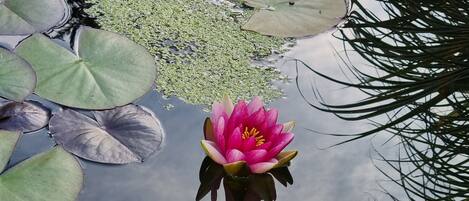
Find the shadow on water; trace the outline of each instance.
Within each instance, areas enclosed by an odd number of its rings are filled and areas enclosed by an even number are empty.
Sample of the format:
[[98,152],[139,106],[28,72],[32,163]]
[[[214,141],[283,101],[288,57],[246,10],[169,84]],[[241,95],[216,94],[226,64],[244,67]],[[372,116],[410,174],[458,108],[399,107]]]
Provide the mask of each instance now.
[[80,26],[87,26],[99,29],[100,27],[98,23],[96,22],[96,18],[90,16],[84,11],[89,8],[93,5],[84,1],[86,0],[67,0],[68,5],[71,11],[70,13],[69,20],[64,24],[51,31],[48,35],[49,35],[53,38],[63,38],[71,33]]
[[[444,1],[432,1],[424,0],[412,1],[398,0],[394,1],[378,0],[387,16],[378,16],[357,0],[352,0],[353,10],[344,26],[335,36],[352,48],[341,55],[342,61],[347,65],[343,70],[351,79],[343,81],[321,73],[303,62],[297,61],[324,78],[347,87],[359,89],[367,97],[356,102],[344,104],[329,104],[321,95],[317,87],[313,88],[316,100],[309,102],[311,106],[325,112],[333,113],[340,118],[349,121],[369,119],[376,127],[364,132],[347,135],[335,135],[352,137],[341,144],[369,136],[384,131],[392,134],[389,140],[398,139],[399,156],[395,160],[380,154],[383,161],[398,173],[398,177],[386,171],[381,172],[402,188],[410,200],[464,200],[469,198],[469,111],[469,63],[468,59],[469,51],[469,1],[452,0]],[[357,65],[350,61],[349,54],[358,54],[371,65]],[[392,199],[399,200],[391,194],[387,193]],[[373,120],[380,117],[385,120]]]

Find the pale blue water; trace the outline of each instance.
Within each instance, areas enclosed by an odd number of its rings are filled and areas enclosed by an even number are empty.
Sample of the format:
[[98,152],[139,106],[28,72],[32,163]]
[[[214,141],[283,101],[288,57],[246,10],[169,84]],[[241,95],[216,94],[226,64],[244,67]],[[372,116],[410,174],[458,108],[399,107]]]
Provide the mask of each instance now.
[[[294,130],[295,139],[289,148],[299,150],[299,156],[294,160],[290,169],[295,182],[291,187],[285,188],[277,183],[278,200],[329,201],[381,200],[385,198],[378,185],[384,177],[375,166],[373,160],[376,156],[373,148],[377,146],[381,153],[393,156],[398,152],[390,145],[381,146],[382,142],[390,136],[380,135],[374,138],[368,138],[332,148],[327,147],[346,139],[316,134],[306,129],[311,129],[332,133],[355,133],[373,128],[365,122],[348,122],[340,120],[332,114],[321,112],[313,108],[300,96],[296,83],[275,83],[285,92],[285,98],[277,100],[268,105],[280,109],[280,121],[296,120],[298,127]],[[202,138],[202,125],[208,114],[202,106],[195,106],[186,104],[174,97],[167,100],[162,98],[156,91],[151,91],[137,103],[152,109],[161,121],[166,133],[166,140],[164,149],[143,163],[118,166],[104,165],[81,160],[85,173],[85,186],[78,200],[83,201],[177,201],[194,200],[199,184],[198,173],[201,162],[205,156],[200,147],[199,142]],[[314,37],[299,40],[298,45],[286,54],[286,58],[293,57],[303,60],[321,72],[339,78],[343,78],[340,68],[343,64],[335,53],[345,50],[341,42],[331,36],[332,30]],[[313,100],[309,88],[311,84],[320,89],[326,99],[333,103],[345,103],[365,97],[359,91],[352,89],[345,89],[329,81],[322,79],[305,69],[300,67],[300,88],[304,90],[308,99]],[[46,130],[25,135],[15,151],[11,164],[14,164],[35,154],[48,149],[54,145]],[[295,63],[285,59],[278,62],[277,67],[286,75],[293,79],[297,76]],[[169,110],[165,109],[168,103],[176,106]],[[358,57],[354,57],[355,62],[363,62]],[[390,184],[389,189],[399,190]],[[222,189],[218,195],[223,195]]]
[[[381,197],[377,181],[384,178],[374,166],[372,159],[373,152],[372,145],[382,141],[381,137],[357,141],[333,148],[323,149],[345,139],[319,135],[305,129],[307,128],[332,133],[349,133],[363,131],[372,127],[362,122],[345,122],[328,113],[321,112],[309,106],[300,95],[295,84],[278,84],[285,92],[286,98],[275,101],[268,106],[280,109],[280,121],[297,120],[297,127],[294,131],[295,139],[288,149],[298,149],[300,154],[294,161],[290,169],[295,181],[294,185],[286,189],[277,182],[278,200],[318,200],[325,201],[348,200],[368,200],[373,196]],[[165,200],[194,200],[199,183],[198,176],[199,167],[204,155],[198,142],[202,139],[202,127],[204,120],[209,114],[203,111],[203,107],[186,104],[174,98],[164,100],[157,92],[149,92],[139,103],[154,111],[161,121],[167,134],[165,146],[160,153],[151,157],[145,163],[119,166],[104,165],[85,161],[81,161],[85,171],[85,185],[79,201],[142,201]],[[336,43],[329,32],[311,39],[300,40],[295,48],[287,55],[303,59],[327,74],[341,73],[331,44]],[[328,99],[340,102],[356,100],[362,96],[356,90],[345,90],[328,81],[319,78],[303,68],[300,72],[301,86],[306,87],[312,82],[320,86]],[[53,146],[53,142],[44,131],[26,135],[22,138],[13,158],[13,163]],[[294,62],[283,64],[279,61],[279,68],[293,79],[296,75]],[[174,108],[168,111],[164,106],[169,103],[174,104]],[[388,149],[389,153],[394,153],[395,149]]]

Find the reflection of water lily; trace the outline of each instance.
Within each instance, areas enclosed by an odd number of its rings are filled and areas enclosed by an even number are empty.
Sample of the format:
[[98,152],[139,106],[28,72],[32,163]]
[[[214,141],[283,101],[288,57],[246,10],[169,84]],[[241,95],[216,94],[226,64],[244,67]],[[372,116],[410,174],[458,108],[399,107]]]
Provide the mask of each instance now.
[[205,139],[201,143],[203,148],[207,155],[217,163],[223,165],[225,170],[231,174],[235,174],[247,165],[252,173],[264,173],[274,168],[286,166],[291,159],[297,155],[297,151],[290,151],[280,152],[293,140],[294,136],[291,132],[294,125],[293,121],[282,125],[277,123],[278,112],[275,108],[267,110],[259,97],[255,97],[249,104],[243,100],[239,101],[234,107],[230,99],[226,97],[223,103],[214,103],[210,120],[207,119],[205,126]]

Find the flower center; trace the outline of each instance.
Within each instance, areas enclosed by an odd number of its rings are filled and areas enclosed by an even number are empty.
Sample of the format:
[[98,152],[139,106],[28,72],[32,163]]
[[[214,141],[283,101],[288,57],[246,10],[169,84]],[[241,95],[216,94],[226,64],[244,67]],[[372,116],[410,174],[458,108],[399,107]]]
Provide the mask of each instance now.
[[242,139],[245,140],[251,137],[255,137],[256,142],[256,146],[259,146],[265,143],[265,139],[263,135],[255,128],[248,129],[250,128],[246,127],[242,135]]

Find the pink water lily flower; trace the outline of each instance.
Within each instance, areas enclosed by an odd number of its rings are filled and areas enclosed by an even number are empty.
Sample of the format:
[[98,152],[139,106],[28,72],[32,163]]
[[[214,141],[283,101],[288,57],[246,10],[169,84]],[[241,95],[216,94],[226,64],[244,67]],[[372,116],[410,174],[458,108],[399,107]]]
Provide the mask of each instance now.
[[266,109],[263,103],[259,97],[255,97],[248,103],[242,99],[234,106],[229,98],[225,98],[222,103],[216,102],[213,104],[211,118],[206,120],[205,127],[205,140],[201,140],[201,145],[208,156],[215,162],[224,166],[225,170],[229,173],[234,174],[243,166],[247,165],[252,173],[264,173],[274,168],[285,166],[292,159],[297,155],[297,151],[281,151],[293,140],[294,134],[290,132],[294,126],[293,122],[282,124],[277,123],[278,114],[278,110],[274,109]]

